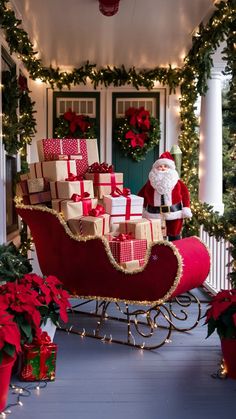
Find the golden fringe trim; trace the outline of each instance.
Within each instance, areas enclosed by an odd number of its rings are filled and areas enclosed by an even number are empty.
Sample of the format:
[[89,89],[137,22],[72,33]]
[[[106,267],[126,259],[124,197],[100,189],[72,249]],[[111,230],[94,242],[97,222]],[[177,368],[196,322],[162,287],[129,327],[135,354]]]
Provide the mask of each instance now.
[[171,242],[165,241],[160,241],[152,242],[148,247],[146,252],[144,265],[132,271],[128,271],[117,263],[112,254],[110,248],[107,238],[100,236],[78,236],[72,233],[67,224],[64,218],[63,213],[59,213],[55,210],[42,205],[26,205],[22,203],[22,198],[17,195],[14,199],[17,208],[30,210],[35,211],[40,211],[49,213],[53,215],[58,219],[60,223],[64,228],[67,235],[73,240],[81,242],[85,242],[98,239],[102,241],[110,262],[116,270],[121,272],[127,275],[134,275],[140,273],[146,269],[144,268],[148,265],[152,250],[153,247],[157,245],[162,245],[167,246],[171,248],[177,260],[178,267],[176,276],[173,284],[170,289],[161,299],[152,301],[128,300],[109,297],[97,296],[90,296],[72,295],[72,298],[91,299],[107,301],[114,302],[124,302],[129,304],[146,305],[157,305],[162,304],[169,299],[177,287],[183,271],[183,261],[181,256],[177,248]]

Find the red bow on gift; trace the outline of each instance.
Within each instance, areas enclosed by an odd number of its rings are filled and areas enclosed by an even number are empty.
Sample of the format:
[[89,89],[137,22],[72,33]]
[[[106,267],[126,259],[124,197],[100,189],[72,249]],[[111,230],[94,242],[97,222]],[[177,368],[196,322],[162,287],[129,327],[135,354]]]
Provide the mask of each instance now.
[[89,213],[90,216],[97,217],[101,215],[105,214],[105,210],[103,206],[98,204],[96,207],[96,208],[90,210]]
[[117,186],[114,191],[111,194],[112,197],[117,197],[122,196],[126,197],[130,195],[131,194],[131,190],[128,188],[123,188],[123,191],[121,191]]
[[69,174],[68,178],[65,178],[65,181],[80,181],[84,180],[83,177],[84,176],[78,175],[74,175],[73,173],[69,173]]
[[89,198],[90,194],[87,192],[85,192],[80,195],[75,193],[71,196],[71,200],[73,200],[75,202],[79,202],[84,200],[85,199]]
[[134,148],[138,146],[142,148],[144,147],[144,145],[146,138],[146,134],[144,133],[139,134],[135,134],[133,131],[129,130],[125,135],[126,140],[127,139],[130,139],[130,143],[133,148]]
[[120,233],[119,235],[113,238],[112,237],[112,241],[123,241],[132,240],[133,238],[133,237],[132,233],[124,234],[125,233]]
[[105,162],[101,163],[96,162],[89,166],[88,171],[90,173],[112,173],[114,172],[114,168],[113,165],[109,165],[106,163]]

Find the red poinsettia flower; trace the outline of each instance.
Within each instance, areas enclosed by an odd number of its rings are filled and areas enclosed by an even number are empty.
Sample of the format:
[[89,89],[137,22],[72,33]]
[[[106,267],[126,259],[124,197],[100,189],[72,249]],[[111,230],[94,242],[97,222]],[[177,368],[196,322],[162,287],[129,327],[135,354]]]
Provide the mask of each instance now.
[[146,130],[146,131],[150,129],[150,115],[149,111],[145,110],[144,107],[140,107],[139,110],[137,117],[137,123],[139,128]]
[[[20,338],[20,332],[12,316],[1,308],[0,311],[0,354],[2,350],[3,352],[4,350],[4,346],[6,350],[6,344],[9,344],[16,348],[15,349],[12,354],[13,356],[15,352],[19,353],[21,351]],[[9,351],[5,353],[7,353],[10,355]]]
[[223,290],[217,293],[217,295],[213,297],[211,302],[209,303],[209,307],[206,313],[206,322],[204,322],[208,324],[208,336],[210,336],[213,332],[216,329],[220,337],[236,338],[236,289],[230,290]]

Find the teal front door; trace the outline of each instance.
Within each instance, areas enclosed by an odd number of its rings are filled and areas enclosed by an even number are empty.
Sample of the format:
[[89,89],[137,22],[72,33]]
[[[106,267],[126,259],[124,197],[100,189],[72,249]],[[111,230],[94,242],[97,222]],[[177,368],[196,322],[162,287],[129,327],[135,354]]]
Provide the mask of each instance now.
[[[159,145],[147,153],[145,159],[140,162],[136,162],[130,158],[123,155],[118,144],[113,138],[112,145],[112,161],[116,172],[123,172],[124,176],[124,186],[130,188],[132,193],[136,194],[146,182],[152,165],[159,156]],[[149,111],[151,115],[159,119],[160,115],[160,94],[157,92],[153,93],[113,93],[112,100],[113,134],[116,119],[119,118],[124,117],[126,110],[130,107],[138,108],[142,106]]]

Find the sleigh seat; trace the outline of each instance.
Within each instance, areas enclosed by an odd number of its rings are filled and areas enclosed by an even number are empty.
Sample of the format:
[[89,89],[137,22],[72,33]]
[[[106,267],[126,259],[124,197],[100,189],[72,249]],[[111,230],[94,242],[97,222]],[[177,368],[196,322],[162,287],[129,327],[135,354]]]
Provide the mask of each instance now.
[[[62,215],[44,206],[34,206],[24,205],[18,202],[16,206],[17,212],[30,229],[36,249],[39,265],[43,275],[55,275],[61,280],[64,286],[70,293],[72,297],[80,299],[74,310],[80,313],[78,322],[72,313],[72,323],[67,325],[67,331],[97,338],[109,342],[113,341],[141,348],[152,349],[159,347],[168,342],[173,331],[181,331],[185,332],[191,330],[198,324],[201,314],[201,307],[199,299],[190,291],[202,285],[208,275],[210,267],[210,259],[208,250],[202,242],[195,236],[173,242],[161,241],[153,243],[148,248],[144,265],[132,272],[127,271],[116,262],[110,250],[109,244],[106,238],[93,236],[75,236],[70,230]],[[116,328],[113,323],[118,321],[119,325],[124,324],[126,328],[125,336],[121,339],[114,336]],[[95,320],[95,326],[91,326],[86,319],[86,329],[82,324],[82,320],[89,317]],[[108,330],[109,319],[112,323],[111,329]],[[196,312],[193,320],[192,310]]]

